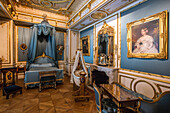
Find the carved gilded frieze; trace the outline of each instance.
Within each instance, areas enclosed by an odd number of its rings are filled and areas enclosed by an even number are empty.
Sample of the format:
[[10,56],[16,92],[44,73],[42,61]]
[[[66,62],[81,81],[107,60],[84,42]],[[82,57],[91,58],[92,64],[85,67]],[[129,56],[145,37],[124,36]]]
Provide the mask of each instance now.
[[[39,15],[30,14],[21,12],[17,12],[17,13],[13,19],[19,21],[27,22],[36,23],[41,23],[43,19],[43,17]],[[67,27],[67,22],[66,21],[58,20],[54,18],[48,18],[48,20],[49,24],[56,27],[67,28],[68,26]]]
[[74,0],[56,0],[58,1],[50,0],[17,0],[19,1],[15,1],[15,4],[19,5],[23,5],[24,6],[38,9],[51,12],[64,15],[69,16],[72,12],[73,11],[69,11],[68,8],[73,4]]

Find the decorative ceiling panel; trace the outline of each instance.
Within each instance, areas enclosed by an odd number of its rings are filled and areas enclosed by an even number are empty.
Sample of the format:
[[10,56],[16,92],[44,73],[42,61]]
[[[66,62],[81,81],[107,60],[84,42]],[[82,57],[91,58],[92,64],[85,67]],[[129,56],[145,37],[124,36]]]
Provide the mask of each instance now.
[[72,11],[68,10],[72,4],[73,4],[75,0],[17,0],[15,1],[16,5],[20,6],[19,5],[19,4],[25,6],[33,8],[38,9],[45,11],[46,11],[59,14],[67,16],[71,15]]
[[59,14],[64,15],[69,17],[77,12],[77,10],[78,10],[89,0],[14,0],[16,5],[18,6],[20,5],[29,7],[45,11]]
[[26,2],[30,5],[33,6],[35,6],[43,8],[49,8],[53,10],[61,10],[59,9],[67,10],[71,4],[72,4],[74,0],[23,0]]
[[80,19],[78,21],[74,21],[71,25],[70,23],[70,28],[75,29],[73,28],[80,30],[83,28],[84,28],[104,18],[110,15],[119,10],[129,6],[130,6],[132,3],[134,7],[135,5],[143,2],[147,0],[107,0],[107,3],[106,3],[102,5],[97,9],[90,12],[90,11],[85,15],[88,15],[84,17],[81,15]]
[[111,2],[105,6],[100,10],[102,10],[108,13],[109,14],[111,14],[117,10],[125,6],[130,4],[132,2],[137,0],[113,0],[115,1]]

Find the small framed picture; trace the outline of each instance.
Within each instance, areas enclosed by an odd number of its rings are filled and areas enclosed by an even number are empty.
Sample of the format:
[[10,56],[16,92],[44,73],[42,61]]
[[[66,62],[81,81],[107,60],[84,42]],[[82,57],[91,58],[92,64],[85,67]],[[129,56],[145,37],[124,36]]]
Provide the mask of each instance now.
[[81,45],[80,46],[82,50],[83,55],[86,56],[90,56],[90,36],[86,36],[81,38],[80,39]]

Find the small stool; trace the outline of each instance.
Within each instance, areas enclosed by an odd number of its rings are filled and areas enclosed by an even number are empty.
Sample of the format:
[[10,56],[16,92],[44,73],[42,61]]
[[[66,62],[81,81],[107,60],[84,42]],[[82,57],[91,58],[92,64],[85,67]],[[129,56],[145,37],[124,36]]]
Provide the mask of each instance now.
[[56,73],[58,72],[54,71],[47,71],[45,72],[39,72],[40,83],[39,84],[39,89],[40,93],[41,91],[42,90],[43,86],[51,86],[55,88],[56,90]]
[[5,96],[6,94],[6,99],[9,99],[9,95],[12,94],[16,93],[16,92],[20,91],[20,94],[22,94],[22,87],[15,85],[9,85],[11,86],[4,87],[3,90],[3,95]]

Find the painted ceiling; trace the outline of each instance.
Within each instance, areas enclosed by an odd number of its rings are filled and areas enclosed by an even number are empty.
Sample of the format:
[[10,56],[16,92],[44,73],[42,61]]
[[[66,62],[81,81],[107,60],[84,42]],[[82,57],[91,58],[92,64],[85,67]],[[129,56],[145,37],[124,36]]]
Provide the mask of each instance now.
[[[16,23],[20,23],[25,24],[24,25],[28,23],[32,24],[34,23],[41,22],[43,18],[41,18],[41,14],[45,14],[47,12],[50,16],[51,20],[48,20],[56,27],[66,28],[65,29],[69,28],[77,30],[80,30],[96,22],[101,20],[118,11],[121,9],[123,9],[132,4],[134,6],[147,0],[0,0],[0,11],[0,20],[3,24],[2,20],[5,20],[5,18],[10,19],[14,19]],[[37,12],[40,16],[32,16],[33,13],[37,14]],[[6,12],[10,12],[11,16],[10,18]],[[4,12],[3,11],[7,9],[7,10],[8,11]],[[7,8],[5,9],[1,9],[5,7]],[[22,12],[19,11],[23,11],[23,14],[19,14],[22,13]],[[57,15],[55,14],[61,14],[59,15],[55,16]],[[62,19],[64,19],[65,17],[66,21]],[[27,20],[23,22],[22,23],[23,20]],[[12,3],[11,4],[11,5],[8,4]],[[26,14],[29,13],[28,15]],[[56,16],[57,18],[54,17]]]
[[99,8],[97,8],[94,10],[90,9],[93,11],[87,13],[86,16],[83,16],[78,19],[77,20],[76,19],[78,17],[75,17],[75,19],[72,19],[75,20],[77,21],[71,22],[71,18],[69,21],[70,21],[70,28],[73,29],[80,30],[102,19],[103,19],[108,16],[112,14],[113,14],[113,13],[133,4],[134,7],[135,5],[143,2],[147,0],[107,0],[106,2],[102,4]]
[[20,5],[29,7],[42,10],[50,12],[64,15],[69,17],[78,11],[88,0],[15,0],[16,5]]

